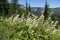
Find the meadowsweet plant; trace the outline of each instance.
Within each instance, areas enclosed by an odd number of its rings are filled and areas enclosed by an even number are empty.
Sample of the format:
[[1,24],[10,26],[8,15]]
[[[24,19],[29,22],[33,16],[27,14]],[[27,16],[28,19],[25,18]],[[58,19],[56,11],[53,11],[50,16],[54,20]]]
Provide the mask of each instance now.
[[15,15],[17,16],[12,16],[8,18],[0,18],[0,40],[60,40],[60,29],[56,29],[55,27],[57,26],[58,21],[56,21],[56,22],[51,20],[51,16],[50,18],[49,16],[47,20],[44,20],[44,15],[42,15],[39,17],[38,17],[34,15],[31,17],[27,16],[27,18],[24,17],[24,13],[19,19],[19,14]]

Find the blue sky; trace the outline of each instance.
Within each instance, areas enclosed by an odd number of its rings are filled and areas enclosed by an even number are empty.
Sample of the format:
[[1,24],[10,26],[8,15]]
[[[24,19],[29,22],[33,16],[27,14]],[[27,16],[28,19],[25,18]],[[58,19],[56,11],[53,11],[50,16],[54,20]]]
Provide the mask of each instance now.
[[[45,0],[27,0],[27,1],[31,6],[32,7],[44,7],[45,3]],[[49,3],[50,7],[54,7],[52,8],[56,7],[60,7],[60,0],[48,0],[48,5]],[[25,5],[26,4],[26,0],[19,0],[19,3]]]

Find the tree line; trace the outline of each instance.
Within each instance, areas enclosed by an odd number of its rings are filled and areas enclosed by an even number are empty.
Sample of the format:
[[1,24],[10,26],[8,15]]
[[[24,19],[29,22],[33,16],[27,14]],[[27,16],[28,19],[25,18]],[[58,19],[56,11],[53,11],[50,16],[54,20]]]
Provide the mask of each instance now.
[[[7,17],[8,15],[8,17],[12,15],[20,14],[20,17],[24,12],[25,17],[26,16],[30,13],[32,13],[30,3],[29,5],[26,0],[26,4],[25,9],[21,7],[23,7],[24,6],[18,3],[19,0],[10,0],[10,4],[8,0],[0,0],[0,16],[2,16]],[[47,19],[47,16],[48,18],[50,11],[51,13],[51,8],[50,10],[48,3],[47,4],[47,0],[45,2],[45,6],[44,13],[43,14],[45,18],[43,19]]]
[[8,0],[0,0],[0,16],[10,16],[14,14],[18,14],[22,15],[24,12],[27,16],[28,12],[31,12],[31,8],[30,5],[28,5],[27,1],[26,3],[26,7],[25,11],[22,7],[21,9],[22,5],[17,3],[19,2],[18,1],[20,0],[10,0],[10,4]]

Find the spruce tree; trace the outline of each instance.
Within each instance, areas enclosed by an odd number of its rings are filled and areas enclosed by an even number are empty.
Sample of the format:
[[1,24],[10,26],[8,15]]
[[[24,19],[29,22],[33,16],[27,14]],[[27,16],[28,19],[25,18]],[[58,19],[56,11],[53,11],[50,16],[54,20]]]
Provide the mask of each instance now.
[[3,15],[8,15],[8,1],[6,0],[0,0],[0,12],[4,14],[0,14]]
[[29,3],[29,12],[31,12],[31,7]]
[[26,1],[26,7],[25,16],[27,16],[29,11],[28,9],[28,5],[27,0]]
[[2,0],[0,0],[0,14],[2,11]]
[[49,14],[49,5],[47,4],[47,0],[46,0],[45,4],[44,15],[44,19],[47,19]]
[[18,5],[18,0],[11,0],[11,4],[10,9],[11,14],[16,14],[17,13]]
[[21,16],[24,12],[25,12],[23,6],[24,5],[18,4],[18,1],[20,0],[11,0],[10,9],[10,15],[9,16],[13,15],[20,14],[20,18]]
[[32,17],[32,13],[30,3],[28,7],[29,16]]

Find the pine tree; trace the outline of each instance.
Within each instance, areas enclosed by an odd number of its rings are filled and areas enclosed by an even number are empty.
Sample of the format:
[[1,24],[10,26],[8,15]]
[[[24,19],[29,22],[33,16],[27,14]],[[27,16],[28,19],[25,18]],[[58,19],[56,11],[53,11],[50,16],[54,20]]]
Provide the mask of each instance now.
[[2,0],[0,0],[0,16],[2,12],[2,6],[3,8],[2,4]]
[[20,0],[11,0],[10,8],[10,12],[9,16],[13,15],[20,14],[20,18],[21,16],[24,12],[25,12],[23,6],[24,5],[18,4],[18,1]]
[[44,15],[45,18],[43,19],[47,19],[49,14],[49,5],[47,4],[47,0],[46,0],[45,4]]
[[29,12],[31,12],[31,7],[29,3]]
[[8,15],[8,1],[6,0],[0,0],[0,12],[4,14],[0,14],[3,15]]
[[28,5],[27,0],[26,1],[26,9],[25,16],[27,16],[29,11],[28,9]]
[[18,5],[18,0],[11,0],[11,4],[10,8],[11,14],[16,14],[17,13]]
[[32,16],[31,7],[29,3],[28,9],[29,15],[31,18]]

